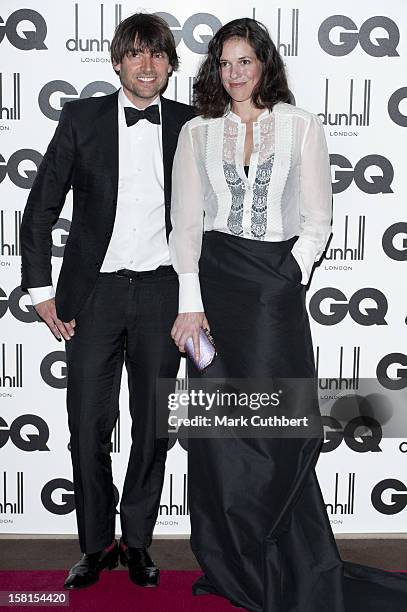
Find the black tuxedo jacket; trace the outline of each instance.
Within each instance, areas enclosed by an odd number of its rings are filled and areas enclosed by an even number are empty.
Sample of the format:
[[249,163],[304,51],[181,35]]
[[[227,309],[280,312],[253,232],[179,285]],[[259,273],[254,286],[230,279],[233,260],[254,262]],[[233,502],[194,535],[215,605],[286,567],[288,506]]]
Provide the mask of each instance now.
[[[94,286],[110,240],[114,224],[118,191],[118,91],[110,95],[68,102],[63,107],[59,123],[40,166],[29,196],[23,216],[21,230],[22,276],[21,289],[51,285],[51,231],[59,216],[69,189],[73,188],[73,211],[71,227],[65,248],[62,266],[56,290],[56,308],[60,320],[68,321],[76,316]],[[172,164],[180,129],[184,123],[195,115],[192,107],[161,97],[165,209],[167,238],[171,229],[170,218]]]

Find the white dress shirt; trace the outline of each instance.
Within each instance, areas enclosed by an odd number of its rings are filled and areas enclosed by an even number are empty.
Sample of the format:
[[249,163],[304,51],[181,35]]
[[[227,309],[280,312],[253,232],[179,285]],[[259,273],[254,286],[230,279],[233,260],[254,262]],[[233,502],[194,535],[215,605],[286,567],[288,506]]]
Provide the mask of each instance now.
[[[166,236],[164,194],[164,178],[162,144],[162,125],[152,123],[145,119],[140,120],[133,126],[127,127],[125,119],[124,106],[137,108],[120,88],[118,99],[118,136],[119,144],[118,193],[116,214],[111,239],[100,272],[113,272],[123,268],[140,271],[153,270],[162,265],[170,265],[170,255]],[[28,289],[33,305],[55,296],[55,292],[52,286]],[[150,104],[158,104],[161,117],[161,106],[159,97]]]
[[203,311],[198,273],[203,231],[215,230],[253,240],[284,241],[298,234],[298,238],[291,251],[302,272],[302,283],[307,284],[314,264],[321,256],[331,232],[332,198],[330,163],[322,124],[317,116],[289,104],[277,103],[271,113],[266,109],[253,124],[253,151],[251,155],[248,176],[244,172],[244,147],[246,127],[239,117],[229,110],[222,118],[208,119],[196,117],[186,123],[181,130],[174,159],[171,214],[173,227],[169,240],[171,259],[180,281],[179,312]]

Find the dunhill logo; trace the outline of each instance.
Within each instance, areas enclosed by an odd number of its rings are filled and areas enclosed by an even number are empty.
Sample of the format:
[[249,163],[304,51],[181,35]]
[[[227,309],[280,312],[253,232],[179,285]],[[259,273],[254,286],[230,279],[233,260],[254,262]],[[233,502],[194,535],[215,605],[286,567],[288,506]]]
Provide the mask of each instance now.
[[[342,503],[339,502],[340,489],[339,482],[339,474],[336,472],[335,481],[334,502],[325,504],[328,513],[333,514],[337,514],[348,515],[354,513],[355,480],[355,473],[348,473],[347,493],[345,499],[341,493]],[[343,499],[347,500],[344,504]]]
[[188,374],[186,369],[185,376],[182,378],[177,378],[175,382],[175,391],[178,392],[184,391],[188,390]]
[[355,390],[359,388],[359,377],[360,355],[360,347],[357,346],[353,347],[353,354],[352,377],[343,377],[344,351],[344,347],[340,346],[339,363],[339,376],[336,378],[319,378],[318,373],[319,372],[320,350],[319,346],[316,347],[316,370],[318,378],[318,386],[320,390],[341,390],[345,389],[347,390],[351,389]]
[[20,77],[20,73],[13,73],[13,105],[10,107],[3,106],[3,75],[4,74],[0,73],[0,120],[17,120],[21,119],[21,92]]
[[277,12],[277,33],[276,46],[279,52],[284,56],[298,56],[298,36],[299,26],[299,9],[292,9],[291,20],[291,41],[285,43],[281,42],[281,18],[282,10],[280,7]]
[[[365,228],[365,215],[359,215],[358,231],[357,246],[353,248],[349,246],[349,215],[345,216],[343,247],[331,247],[327,252],[325,256],[326,260],[360,261],[364,259]],[[334,233],[337,237],[338,232]]]
[[2,209],[0,212],[0,256],[21,256],[20,237],[20,231],[22,216],[22,211],[15,210],[14,212],[13,235],[12,239],[8,238],[9,242],[5,241],[6,232],[5,213]]
[[361,113],[354,112],[354,79],[350,79],[349,96],[349,103],[348,112],[344,113],[333,113],[329,111],[329,79],[325,79],[325,92],[324,113],[317,113],[325,125],[366,126],[370,125],[370,108],[371,86],[371,79],[364,79],[363,110]]
[[189,104],[192,105],[193,105],[193,97],[194,89],[193,91],[194,84],[196,80],[196,77],[189,77],[189,88],[188,86],[189,95],[188,100],[189,98]]
[[[179,504],[174,501],[174,474],[169,474],[169,489],[167,493],[163,493],[161,501],[165,500],[168,503],[160,503],[159,512],[160,516],[165,515],[165,516],[174,515],[180,516],[181,515],[189,515],[189,509],[187,495],[187,478],[186,474],[183,474],[183,481],[181,494],[182,500],[178,499]],[[177,487],[177,491],[179,491],[179,487]]]
[[14,358],[15,362],[14,370],[15,374],[7,374],[7,363],[6,347],[5,343],[1,343],[0,378],[0,387],[19,388],[23,387],[23,344],[15,344],[15,354]]
[[24,485],[23,472],[17,472],[16,477],[16,501],[14,502],[8,501],[7,480],[7,473],[3,471],[3,487],[2,496],[0,492],[0,514],[23,514],[24,510]]
[[[66,47],[68,51],[95,52],[106,52],[110,53],[110,38],[105,38],[104,25],[104,4],[100,5],[99,37],[91,39],[87,38],[81,38],[79,34],[79,5],[75,2],[75,30],[74,37],[66,41]],[[122,19],[121,15],[122,11],[122,4],[115,4],[115,25],[114,30],[119,25]]]

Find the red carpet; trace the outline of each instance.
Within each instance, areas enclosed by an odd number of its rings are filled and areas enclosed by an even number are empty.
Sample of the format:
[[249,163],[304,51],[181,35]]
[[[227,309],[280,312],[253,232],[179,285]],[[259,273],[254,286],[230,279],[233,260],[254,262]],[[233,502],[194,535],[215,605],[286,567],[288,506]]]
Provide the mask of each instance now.
[[[191,586],[194,581],[201,573],[200,571],[161,571],[161,582],[158,588],[140,588],[130,582],[127,571],[103,571],[98,583],[86,589],[78,591],[63,591],[69,596],[69,606],[24,606],[0,607],[2,611],[38,609],[51,611],[56,610],[108,612],[215,612],[229,612],[239,609],[232,606],[224,599],[209,595],[194,597],[191,593]],[[61,592],[66,571],[0,571],[0,591]]]
[[191,585],[202,572],[196,571],[161,571],[161,587],[148,589],[137,587],[130,582],[126,571],[102,572],[101,577],[98,583],[86,589],[79,591],[63,591],[62,585],[66,575],[66,571],[0,571],[0,591],[63,592],[69,596],[69,606],[18,606],[6,607],[0,606],[0,610],[20,610],[27,611],[31,608],[51,611],[57,609],[73,611],[100,612],[179,612],[229,612],[239,609],[232,606],[224,599],[209,595],[194,597],[191,593]]

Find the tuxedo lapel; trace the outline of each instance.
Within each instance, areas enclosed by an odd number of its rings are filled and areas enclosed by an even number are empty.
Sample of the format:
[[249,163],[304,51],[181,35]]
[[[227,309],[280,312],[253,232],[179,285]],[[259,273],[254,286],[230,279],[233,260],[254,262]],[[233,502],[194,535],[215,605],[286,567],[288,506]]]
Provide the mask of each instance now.
[[171,181],[173,158],[175,153],[180,127],[179,123],[167,100],[162,97],[161,99],[162,121],[162,138],[163,158],[164,180],[164,191],[166,208],[170,206],[171,202]]
[[96,125],[98,137],[98,147],[104,162],[104,170],[106,173],[106,179],[111,182],[112,191],[116,202],[117,198],[118,186],[119,155],[118,144],[118,91],[113,94],[105,97],[105,103],[100,109],[96,121]]

